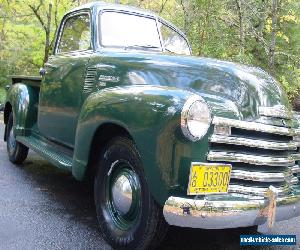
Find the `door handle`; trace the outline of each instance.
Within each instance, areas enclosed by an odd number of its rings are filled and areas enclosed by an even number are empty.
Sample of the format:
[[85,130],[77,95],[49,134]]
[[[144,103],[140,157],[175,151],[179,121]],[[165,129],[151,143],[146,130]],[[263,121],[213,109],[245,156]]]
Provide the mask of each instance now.
[[46,74],[46,69],[44,68],[40,68],[39,73],[42,77],[43,76]]

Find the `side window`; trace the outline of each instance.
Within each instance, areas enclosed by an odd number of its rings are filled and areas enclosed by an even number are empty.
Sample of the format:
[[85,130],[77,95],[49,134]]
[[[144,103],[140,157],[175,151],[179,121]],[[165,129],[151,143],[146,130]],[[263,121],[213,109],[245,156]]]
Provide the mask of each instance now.
[[165,49],[170,52],[172,52],[178,54],[190,55],[191,54],[189,46],[185,38],[178,33],[177,32],[166,25],[160,22],[160,26],[162,37],[164,44]]
[[86,50],[91,49],[91,41],[90,22],[89,18],[90,19],[88,14],[83,14],[81,15],[75,16],[68,19],[67,20],[64,25],[63,30],[59,43],[57,52],[60,53],[64,52],[68,52],[80,50]]

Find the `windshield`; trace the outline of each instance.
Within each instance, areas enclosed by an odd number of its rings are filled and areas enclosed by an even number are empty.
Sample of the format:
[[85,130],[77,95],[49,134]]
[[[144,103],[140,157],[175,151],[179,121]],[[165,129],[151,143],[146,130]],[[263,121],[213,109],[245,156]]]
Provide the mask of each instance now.
[[180,35],[180,34],[170,27],[166,25],[161,22],[159,22],[162,38],[164,45],[165,50],[166,50],[173,53],[186,55],[190,55],[191,53],[188,43],[184,37]]
[[[167,51],[172,53],[189,55],[191,54],[189,45],[186,39],[171,27],[161,22],[158,22],[158,26],[155,18],[120,12],[107,11],[100,14],[100,44],[105,47],[122,47],[126,49],[152,49],[162,51],[162,46]],[[161,33],[162,37],[160,40],[160,34]]]
[[123,13],[115,12],[105,12],[101,14],[100,28],[101,27],[101,46],[124,47],[133,47],[144,46],[150,48],[161,48],[160,40],[158,31],[155,19]]

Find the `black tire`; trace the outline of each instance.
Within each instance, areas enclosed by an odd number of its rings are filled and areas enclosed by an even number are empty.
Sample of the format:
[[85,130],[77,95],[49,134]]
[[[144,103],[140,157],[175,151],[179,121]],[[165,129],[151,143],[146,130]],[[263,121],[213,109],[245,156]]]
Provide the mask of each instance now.
[[13,132],[13,113],[11,112],[9,117],[6,129],[7,129],[6,134],[7,147],[7,151],[9,158],[10,161],[15,164],[22,164],[27,157],[29,148],[25,146],[16,140],[15,136]]
[[258,227],[257,225],[255,226],[245,227],[240,230],[244,233],[242,234],[259,234],[258,231]]
[[[122,137],[116,137],[108,143],[102,153],[97,165],[98,169],[95,177],[94,188],[94,196],[98,220],[102,237],[115,249],[155,249],[165,236],[168,226],[164,219],[161,206],[158,205],[151,196],[145,179],[141,162],[137,149],[130,139]],[[129,203],[121,203],[118,199],[116,203],[114,195],[119,194],[120,192],[113,192],[114,188],[118,182],[122,178],[128,181],[121,182],[124,188],[125,183],[130,184],[130,196]],[[126,204],[128,208],[122,211],[117,209],[119,204]],[[125,192],[121,192],[124,194],[122,197],[126,199]]]

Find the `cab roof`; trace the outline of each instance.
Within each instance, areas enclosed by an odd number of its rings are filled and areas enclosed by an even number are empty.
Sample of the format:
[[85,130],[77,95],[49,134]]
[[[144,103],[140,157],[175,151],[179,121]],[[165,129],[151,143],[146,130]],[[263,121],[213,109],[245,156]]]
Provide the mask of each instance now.
[[66,14],[72,13],[72,12],[76,11],[89,9],[92,10],[93,8],[97,8],[99,10],[103,9],[104,10],[118,10],[131,12],[140,14],[150,16],[157,18],[158,16],[158,15],[152,12],[138,8],[129,6],[127,5],[118,4],[108,3],[100,1],[96,1],[98,2],[93,2],[85,4],[71,10],[67,13]]
[[188,40],[185,34],[178,28],[168,21],[164,19],[157,14],[153,12],[139,8],[131,6],[126,5],[109,3],[101,1],[97,1],[95,2],[91,2],[80,6],[71,10],[65,14],[65,16],[75,11],[85,10],[89,9],[88,10],[92,11],[93,9],[102,10],[112,10],[125,11],[151,17],[157,19],[164,21],[167,24]]

